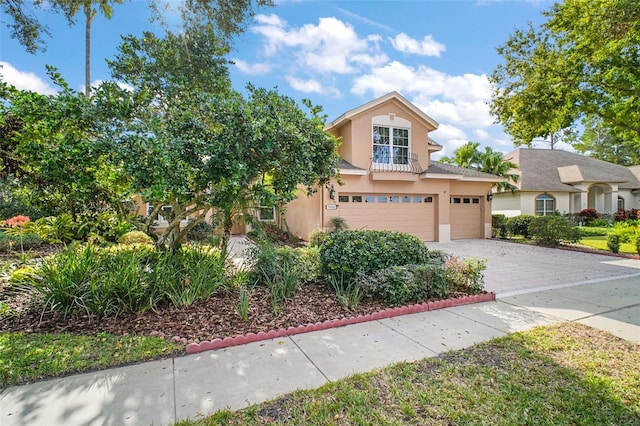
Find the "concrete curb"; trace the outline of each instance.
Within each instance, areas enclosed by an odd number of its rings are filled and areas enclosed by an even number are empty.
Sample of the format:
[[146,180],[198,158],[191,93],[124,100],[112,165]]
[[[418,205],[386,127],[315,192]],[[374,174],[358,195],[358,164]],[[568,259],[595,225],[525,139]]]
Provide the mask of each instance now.
[[186,347],[186,353],[191,354],[266,340],[333,328],[370,321],[378,320],[397,316],[429,311],[451,307],[497,300],[496,294],[491,292],[477,295],[472,295],[392,308],[386,309],[369,314],[314,323],[264,332],[251,333],[196,343],[189,343]]

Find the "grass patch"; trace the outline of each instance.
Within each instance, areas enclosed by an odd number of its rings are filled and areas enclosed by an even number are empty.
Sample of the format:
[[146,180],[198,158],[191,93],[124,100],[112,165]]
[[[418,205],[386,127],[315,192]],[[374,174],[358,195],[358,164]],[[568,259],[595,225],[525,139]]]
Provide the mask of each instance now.
[[197,421],[182,421],[178,425],[262,425],[266,424],[297,425],[341,425],[364,424],[389,425],[431,425],[454,424],[502,425],[525,424],[561,425],[590,424],[607,425],[640,424],[640,351],[637,345],[622,340],[607,333],[574,323],[567,323],[550,327],[542,327],[496,339],[467,349],[412,363],[402,363],[371,373],[355,375],[311,391],[298,391],[268,402],[235,412],[221,411],[209,418]]
[[[589,247],[594,249],[599,250],[610,252],[610,251],[607,245],[607,236],[591,236],[586,238],[582,238],[578,243],[578,244]],[[638,254],[634,243],[621,243],[619,252],[621,253],[634,254]]]
[[65,334],[7,333],[0,333],[0,387],[25,383],[41,379],[59,376],[159,358],[184,350],[183,346],[170,343],[159,337],[135,336],[128,335],[119,336],[103,333],[94,336]]

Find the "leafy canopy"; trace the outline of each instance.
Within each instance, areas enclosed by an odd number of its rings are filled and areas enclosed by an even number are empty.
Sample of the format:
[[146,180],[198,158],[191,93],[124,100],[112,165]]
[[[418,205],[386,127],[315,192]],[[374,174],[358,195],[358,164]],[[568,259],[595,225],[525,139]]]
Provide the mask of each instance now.
[[519,182],[519,175],[513,171],[519,167],[515,164],[506,160],[500,152],[493,151],[490,147],[485,147],[484,153],[479,150],[479,143],[470,141],[455,150],[452,157],[443,157],[441,161],[449,164],[453,164],[461,167],[473,169],[505,178],[505,180],[494,185],[499,192],[506,191],[514,192],[518,188],[513,184]]
[[497,49],[506,61],[494,70],[490,79],[494,86],[491,104],[491,112],[513,138],[516,145],[530,145],[535,137],[545,138],[577,124],[584,117],[597,119],[617,137],[627,140],[640,147],[640,36],[640,3],[636,0],[567,0],[555,4],[543,14],[549,19],[539,29],[530,25],[526,30],[516,30],[506,43]]

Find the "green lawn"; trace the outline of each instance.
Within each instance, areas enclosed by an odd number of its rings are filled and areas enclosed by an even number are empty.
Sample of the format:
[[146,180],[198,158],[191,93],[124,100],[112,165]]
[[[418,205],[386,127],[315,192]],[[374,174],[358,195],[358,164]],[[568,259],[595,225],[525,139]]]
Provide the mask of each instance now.
[[100,369],[158,358],[185,351],[183,346],[172,344],[159,337],[133,336],[116,336],[105,333],[93,336],[62,334],[28,333],[0,333],[0,388],[47,378],[96,369]]
[[[607,245],[607,236],[590,236],[581,239],[578,244],[586,246],[595,249],[599,250],[610,251]],[[637,254],[635,243],[621,243],[619,251],[620,253]]]
[[435,359],[426,359],[413,363],[401,363],[388,368],[334,382],[315,390],[294,392],[278,399],[235,412],[223,411],[197,422],[185,421],[177,425],[335,425],[577,425],[640,425],[640,347],[603,332],[573,323],[566,323],[557,326],[543,327],[493,340],[465,350],[445,354]]

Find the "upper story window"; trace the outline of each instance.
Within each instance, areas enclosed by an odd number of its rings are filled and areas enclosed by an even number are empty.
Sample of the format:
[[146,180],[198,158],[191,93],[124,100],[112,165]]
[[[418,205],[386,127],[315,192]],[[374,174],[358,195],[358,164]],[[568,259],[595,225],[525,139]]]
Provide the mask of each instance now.
[[409,140],[410,138],[409,129],[405,128],[399,128],[387,126],[373,125],[373,163],[406,165],[409,161]]
[[543,194],[538,196],[537,196],[535,200],[536,204],[536,215],[550,215],[555,213],[555,199],[547,194]]

